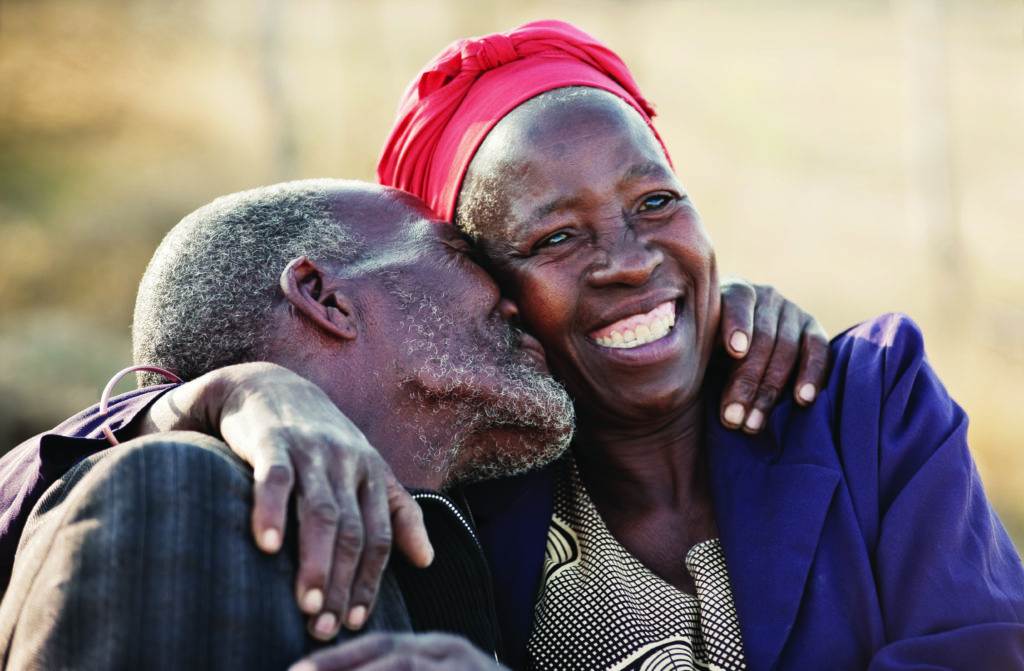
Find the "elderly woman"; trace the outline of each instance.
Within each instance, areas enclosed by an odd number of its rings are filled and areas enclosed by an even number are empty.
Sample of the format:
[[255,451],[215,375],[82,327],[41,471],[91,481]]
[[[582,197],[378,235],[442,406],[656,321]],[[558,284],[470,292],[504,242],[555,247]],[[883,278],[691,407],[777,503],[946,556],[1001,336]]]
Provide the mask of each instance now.
[[[574,397],[579,425],[570,458],[545,472],[482,492],[475,508],[492,565],[511,661],[541,669],[593,668],[768,669],[1024,668],[1024,568],[984,494],[966,444],[966,415],[950,398],[925,359],[920,331],[905,317],[888,315],[852,329],[832,342],[833,370],[818,403],[806,409],[784,400],[759,436],[723,431],[715,400],[722,376],[708,368],[720,318],[715,257],[710,239],[651,121],[653,113],[623,63],[606,47],[569,24],[547,21],[449,46],[418,75],[406,93],[379,165],[379,180],[414,193],[472,238],[483,261],[518,305],[520,320],[545,345],[551,369]],[[761,427],[763,412],[740,410],[749,426]]]

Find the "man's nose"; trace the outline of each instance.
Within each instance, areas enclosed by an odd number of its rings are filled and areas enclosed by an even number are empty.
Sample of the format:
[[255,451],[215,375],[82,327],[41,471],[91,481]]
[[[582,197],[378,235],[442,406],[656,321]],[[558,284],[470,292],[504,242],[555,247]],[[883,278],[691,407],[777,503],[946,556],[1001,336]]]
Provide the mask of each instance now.
[[616,284],[632,286],[641,286],[647,282],[664,260],[662,252],[657,247],[651,247],[635,235],[627,234],[620,239],[607,250],[605,262],[596,266],[590,273],[589,282],[594,286],[606,286]]
[[502,297],[499,301],[497,308],[499,314],[507,323],[514,324],[518,323],[519,315],[519,309],[517,304],[512,300],[505,297]]

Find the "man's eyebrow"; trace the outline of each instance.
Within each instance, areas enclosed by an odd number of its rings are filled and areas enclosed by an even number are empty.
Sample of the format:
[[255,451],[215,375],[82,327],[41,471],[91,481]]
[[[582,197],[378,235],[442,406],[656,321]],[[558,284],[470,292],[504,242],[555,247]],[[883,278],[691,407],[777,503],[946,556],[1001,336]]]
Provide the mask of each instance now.
[[626,171],[623,177],[623,181],[630,181],[654,176],[661,177],[666,177],[670,174],[660,162],[652,161],[646,161],[646,162],[634,164]]

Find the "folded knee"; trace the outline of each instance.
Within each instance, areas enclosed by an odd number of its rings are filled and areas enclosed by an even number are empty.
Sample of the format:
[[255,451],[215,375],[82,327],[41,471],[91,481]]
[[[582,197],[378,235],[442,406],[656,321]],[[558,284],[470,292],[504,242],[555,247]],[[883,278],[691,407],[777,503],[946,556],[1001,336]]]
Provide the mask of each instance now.
[[222,442],[209,436],[192,432],[168,432],[134,439],[112,448],[96,458],[85,477],[74,488],[99,489],[107,496],[142,498],[152,501],[186,501],[197,496],[202,498],[228,496],[247,501],[250,494],[251,476],[247,467],[234,456]]

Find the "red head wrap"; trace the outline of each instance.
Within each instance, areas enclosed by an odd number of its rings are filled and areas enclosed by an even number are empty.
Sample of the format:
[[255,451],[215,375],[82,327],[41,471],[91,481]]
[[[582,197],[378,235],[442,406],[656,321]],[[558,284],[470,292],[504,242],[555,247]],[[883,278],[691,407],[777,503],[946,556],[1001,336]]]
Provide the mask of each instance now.
[[378,163],[377,176],[381,184],[400,188],[422,198],[444,221],[452,221],[462,181],[477,149],[497,122],[521,103],[546,91],[569,86],[584,86],[605,90],[622,98],[639,112],[655,132],[651,120],[654,108],[643,98],[627,67],[616,54],[585,32],[565,22],[549,20],[528,23],[509,32],[456,41],[439,54],[414,78],[401,100],[397,118]]

